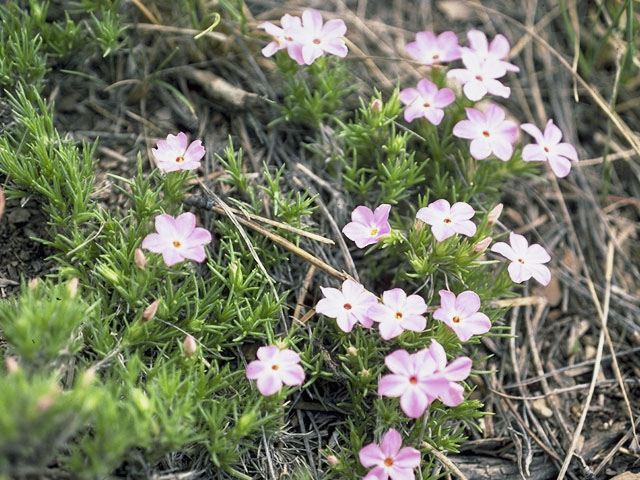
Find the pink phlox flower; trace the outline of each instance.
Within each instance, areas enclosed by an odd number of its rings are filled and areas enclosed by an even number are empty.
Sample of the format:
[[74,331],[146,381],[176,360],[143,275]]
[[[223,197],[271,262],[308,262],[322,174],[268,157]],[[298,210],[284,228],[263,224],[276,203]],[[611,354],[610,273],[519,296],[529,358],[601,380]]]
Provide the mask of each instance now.
[[447,72],[447,77],[455,78],[463,87],[464,94],[469,100],[478,101],[488,93],[498,96],[506,98],[510,97],[510,88],[505,86],[496,79],[504,76],[504,69],[494,60],[488,60],[484,61],[476,54],[472,52],[468,52],[462,55],[462,60],[466,68],[464,69],[453,69]]
[[510,235],[510,246],[504,242],[497,242],[491,247],[491,251],[498,253],[502,255],[511,261],[508,270],[511,279],[518,284],[528,280],[532,277],[536,279],[539,283],[545,286],[551,281],[551,274],[549,268],[543,265],[551,260],[549,253],[541,246],[537,244],[529,245],[524,236],[511,232]]
[[369,307],[367,314],[374,321],[379,323],[380,333],[383,339],[388,340],[399,335],[405,330],[420,332],[424,330],[426,326],[426,320],[423,315],[427,310],[427,305],[423,298],[417,295],[413,295],[407,296],[405,292],[400,287],[383,292],[382,303],[378,303]]
[[543,134],[535,125],[527,123],[520,125],[523,130],[533,136],[538,144],[530,144],[525,146],[522,153],[522,157],[524,161],[548,161],[551,168],[555,175],[561,178],[565,177],[569,174],[571,167],[571,161],[578,161],[578,156],[576,150],[570,143],[560,143],[562,136],[562,132],[554,123],[551,118],[547,123]]
[[360,450],[359,455],[360,463],[365,467],[375,467],[362,480],[386,480],[390,477],[393,480],[415,480],[415,475],[413,469],[419,466],[421,459],[421,455],[419,451],[412,447],[406,447],[402,448],[402,438],[399,432],[393,429],[389,429],[383,437],[381,444],[372,443],[365,446]]
[[268,34],[272,36],[274,40],[261,50],[265,57],[272,57],[278,50],[286,49],[290,57],[295,60],[300,64],[303,64],[301,51],[302,45],[293,39],[293,32],[299,30],[302,25],[300,17],[292,16],[286,13],[280,20],[282,27],[279,27],[270,22],[263,22],[257,27],[265,30]]
[[257,359],[249,363],[246,370],[246,376],[248,379],[257,380],[257,387],[261,394],[265,396],[271,395],[277,392],[282,388],[283,384],[290,386],[297,386],[303,383],[305,376],[303,369],[299,364],[300,360],[299,354],[289,349],[280,350],[277,346],[262,346],[257,351]]
[[465,108],[469,120],[462,120],[453,127],[453,134],[460,138],[471,139],[470,152],[473,157],[478,160],[486,158],[492,153],[502,161],[508,161],[513,153],[513,146],[517,137],[517,125],[513,122],[505,119],[505,111],[493,104],[488,106],[485,113],[472,108]]
[[384,376],[380,380],[378,386],[378,394],[384,396],[395,398],[400,397],[400,407],[408,417],[417,418],[421,416],[429,405],[437,397],[431,385],[436,366],[435,361],[431,356],[428,349],[423,349],[411,355],[404,350],[397,350],[385,357],[385,364],[392,373]]
[[190,259],[200,263],[206,258],[204,245],[210,243],[212,239],[210,232],[203,228],[196,227],[196,216],[188,211],[175,218],[167,214],[162,214],[155,217],[155,225],[157,233],[151,233],[144,238],[141,247],[149,251],[162,254],[165,265],[170,266],[179,263],[186,259]]
[[324,52],[342,57],[346,56],[348,52],[345,42],[343,38],[346,32],[346,26],[343,20],[339,19],[332,19],[323,24],[323,20],[321,14],[317,10],[311,9],[306,9],[302,15],[302,26],[299,28],[292,29],[292,35],[294,40],[302,45],[300,52],[302,63],[297,59],[298,63],[310,65],[318,58],[324,54]]
[[503,76],[507,71],[516,72],[520,71],[519,67],[505,60],[508,58],[510,47],[509,43],[505,36],[501,34],[496,35],[489,45],[487,38],[485,33],[477,30],[472,30],[467,33],[467,37],[469,41],[470,47],[462,47],[463,55],[470,53],[476,55],[483,61],[493,61],[498,66],[504,69],[504,73],[499,76]]
[[472,362],[470,358],[465,356],[459,357],[448,364],[445,350],[436,340],[432,340],[431,344],[428,349],[429,354],[435,362],[436,368],[432,377],[428,381],[432,390],[432,394],[441,400],[444,405],[452,407],[458,405],[464,401],[464,387],[458,383],[466,379],[469,375],[471,370]]
[[152,149],[152,153],[156,161],[158,168],[165,172],[169,172],[183,170],[192,170],[200,167],[200,161],[205,154],[205,150],[200,140],[194,140],[187,148],[187,137],[185,133],[181,132],[176,135],[169,134],[165,140],[161,140],[157,142],[157,148]]
[[434,318],[442,321],[452,329],[460,340],[464,342],[468,341],[472,335],[477,335],[485,333],[489,331],[491,327],[491,323],[487,315],[478,311],[481,305],[479,296],[474,291],[465,291],[456,296],[453,292],[446,290],[440,290],[439,293],[441,301],[441,306],[433,314]]
[[446,199],[440,199],[431,203],[427,206],[418,210],[416,217],[431,226],[434,238],[438,241],[443,241],[457,233],[467,236],[473,236],[476,231],[476,225],[469,219],[474,216],[475,212],[473,208],[468,204],[464,202],[455,202],[452,207]]
[[348,279],[343,282],[341,290],[327,287],[320,287],[325,298],[321,299],[317,304],[315,308],[316,312],[323,315],[331,318],[335,318],[340,329],[347,333],[352,331],[354,325],[358,322],[367,328],[371,326],[373,322],[367,315],[368,308],[378,302],[377,297],[372,293],[368,291],[360,284],[352,280]]
[[407,44],[405,48],[409,55],[418,61],[426,65],[440,64],[453,61],[459,59],[461,55],[461,50],[458,44],[458,39],[454,32],[450,31],[443,32],[437,36],[431,31],[417,32],[415,41]]
[[359,206],[354,209],[351,216],[352,221],[343,227],[342,232],[351,240],[355,242],[358,248],[363,248],[367,246],[378,242],[384,236],[390,232],[391,228],[388,219],[391,206],[388,204],[381,204],[373,211],[365,206]]
[[399,94],[399,98],[402,103],[408,106],[404,113],[404,117],[407,122],[411,122],[415,119],[421,117],[425,118],[434,125],[439,125],[444,115],[443,109],[455,101],[455,94],[451,89],[447,88],[440,89],[432,82],[427,79],[423,79],[418,82],[417,88],[407,88],[402,90]]

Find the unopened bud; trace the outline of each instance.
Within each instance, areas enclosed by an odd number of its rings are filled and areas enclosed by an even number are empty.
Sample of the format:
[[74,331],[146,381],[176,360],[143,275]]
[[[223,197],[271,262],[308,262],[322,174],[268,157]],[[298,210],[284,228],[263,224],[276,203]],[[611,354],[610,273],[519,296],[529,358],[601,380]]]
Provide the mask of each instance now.
[[19,365],[15,357],[11,356],[6,356],[4,359],[6,368],[8,372],[8,373],[12,374],[17,373],[20,369]]
[[34,290],[37,288],[39,281],[40,280],[36,277],[35,277],[30,280],[28,285],[29,287],[29,289]]
[[144,253],[141,248],[136,248],[134,252],[134,260],[136,264],[139,268],[143,269],[147,266],[147,262],[146,257]]
[[326,458],[327,463],[334,467],[338,465],[340,463],[338,458],[336,456],[332,455],[328,455]]
[[184,350],[185,354],[189,357],[191,357],[196,353],[197,347],[197,343],[195,339],[192,335],[187,335],[183,343]]
[[141,320],[144,324],[145,323],[154,317],[158,308],[159,303],[159,299],[157,299],[147,306],[143,312]]
[[349,346],[346,351],[347,351],[347,354],[352,356],[356,356],[358,352],[357,348],[353,347],[354,346]]
[[479,241],[474,245],[473,249],[474,253],[480,253],[484,251],[490,245],[492,241],[492,237],[485,237],[485,238]]
[[96,376],[96,370],[94,367],[90,367],[85,371],[83,377],[82,375],[81,386],[84,388],[86,388],[92,384]]
[[41,396],[37,399],[36,406],[39,412],[44,412],[50,409],[54,404],[56,400],[60,393],[60,387],[56,385],[48,392]]
[[491,225],[495,224],[502,212],[503,208],[503,204],[499,203],[489,212],[488,217],[488,224]]
[[363,369],[361,372],[361,376],[366,377],[367,375],[368,377],[370,373],[368,369]]
[[372,111],[376,113],[380,113],[382,109],[383,105],[381,100],[376,98],[372,103],[370,108],[371,108]]
[[69,282],[67,286],[71,298],[75,298],[77,294],[79,281],[77,277],[73,277]]
[[425,224],[421,220],[417,219],[416,219],[415,226],[415,231],[418,232],[423,228]]

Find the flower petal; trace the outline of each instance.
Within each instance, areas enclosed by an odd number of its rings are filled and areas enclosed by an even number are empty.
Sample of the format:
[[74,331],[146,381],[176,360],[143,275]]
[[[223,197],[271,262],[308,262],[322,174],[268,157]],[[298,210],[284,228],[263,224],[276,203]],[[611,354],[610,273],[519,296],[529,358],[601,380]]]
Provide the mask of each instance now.
[[361,464],[365,467],[370,467],[376,465],[382,464],[386,458],[379,446],[376,443],[372,443],[365,446],[360,450],[358,455]]
[[403,412],[410,418],[417,418],[421,416],[429,405],[429,400],[425,394],[419,389],[414,387],[407,390],[400,398],[400,405]]
[[270,373],[268,369],[265,369],[262,375],[257,378],[257,387],[261,394],[265,396],[269,396],[274,394],[279,391],[282,387],[282,382],[278,376]]
[[407,389],[412,386],[410,385],[408,377],[400,375],[389,374],[382,377],[378,383],[378,395],[394,398],[402,396]]
[[383,437],[380,447],[382,453],[387,457],[394,458],[399,451],[402,445],[402,438],[400,434],[395,429],[391,428],[387,432]]

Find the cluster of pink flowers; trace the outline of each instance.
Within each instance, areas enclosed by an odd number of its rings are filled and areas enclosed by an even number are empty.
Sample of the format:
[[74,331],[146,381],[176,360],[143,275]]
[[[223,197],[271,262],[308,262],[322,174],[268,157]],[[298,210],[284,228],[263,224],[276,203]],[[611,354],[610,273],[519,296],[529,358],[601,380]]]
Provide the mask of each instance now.
[[[324,297],[316,304],[316,312],[329,318],[334,318],[339,328],[346,333],[351,332],[354,326],[359,323],[363,328],[369,328],[376,322],[383,340],[391,340],[406,331],[421,332],[426,328],[427,321],[424,315],[427,311],[426,301],[418,295],[408,295],[399,287],[383,292],[381,301],[363,286],[350,278],[343,282],[341,289],[321,287]],[[433,313],[434,319],[441,320],[451,328],[461,341],[468,341],[471,336],[488,332],[491,326],[489,319],[485,314],[477,312],[480,308],[480,300],[476,292],[466,291],[457,296],[448,290],[440,290],[441,307]]]
[[[196,227],[196,216],[188,211],[175,218],[167,214],[162,214],[155,217],[156,232],[148,235],[143,239],[141,247],[154,253],[162,254],[164,262],[167,266],[172,266],[188,259],[198,262],[203,262],[206,257],[204,245],[210,243],[212,239],[210,232],[203,228]],[[152,153],[157,163],[158,168],[167,173],[178,171],[193,170],[200,166],[200,160],[205,156],[205,150],[200,140],[195,140],[189,144],[185,133],[181,132],[176,135],[169,134],[166,139],[157,142],[157,148],[152,149]]]
[[[537,244],[529,246],[527,240],[521,235],[510,233],[510,246],[503,242],[497,242],[490,250],[501,254],[512,262],[508,268],[511,279],[517,283],[521,283],[533,277],[545,287],[550,281],[551,275],[549,269],[543,264],[550,261],[550,256],[544,248]],[[430,226],[435,239],[441,242],[457,234],[472,237],[476,232],[476,225],[470,220],[475,214],[474,208],[464,202],[457,202],[452,205],[445,199],[439,199],[418,210],[416,217]],[[391,205],[382,204],[373,211],[366,206],[358,206],[352,213],[352,221],[343,228],[343,233],[360,248],[377,243],[392,231],[388,219]],[[343,321],[338,322],[344,331],[350,331],[354,324],[359,322],[366,327],[370,326],[369,319],[381,322],[380,328],[384,337],[394,338],[397,327],[390,331],[382,313],[382,306],[375,306],[377,314],[367,319],[352,320],[348,329],[342,327]],[[327,312],[326,316],[336,318],[334,310],[328,310],[328,303],[322,303],[320,313]],[[405,319],[399,325],[406,324],[409,330],[412,324],[415,329],[415,323]],[[484,239],[481,252],[489,246],[491,240]],[[396,294],[389,293],[389,298],[396,298]],[[337,289],[323,289],[323,294],[327,291]],[[353,312],[349,318],[355,319]],[[344,305],[352,305],[348,301]]]
[[263,55],[270,57],[280,50],[286,49],[288,55],[300,65],[310,65],[326,52],[341,57],[346,57],[348,50],[343,38],[346,32],[346,25],[342,19],[333,19],[324,23],[321,15],[317,10],[307,9],[302,14],[302,18],[286,14],[281,19],[281,28],[270,22],[264,22],[257,26],[265,31],[274,38],[262,51]]
[[[455,68],[447,71],[447,77],[454,79],[461,85],[465,96],[471,101],[478,101],[488,94],[506,98],[510,97],[510,89],[499,81],[508,72],[519,72],[519,67],[507,61],[511,47],[505,36],[498,34],[490,43],[483,32],[472,30],[467,35],[469,46],[460,46],[456,35],[449,31],[436,35],[432,32],[419,32],[414,42],[408,43],[405,48],[411,57],[428,66],[437,66],[460,59],[466,68]],[[462,120],[455,125],[453,134],[460,138],[471,140],[470,155],[479,161],[492,155],[503,161],[511,160],[518,132],[518,124],[506,119],[504,109],[492,104],[483,111],[473,108],[466,108],[467,120]],[[543,133],[533,124],[522,124],[520,128],[532,136],[537,142],[525,146],[522,155],[523,161],[547,161],[556,177],[564,177],[569,174],[571,163],[579,160],[574,146],[567,143],[560,143],[562,133],[550,118]],[[421,79],[416,88],[406,88],[399,93],[400,101],[407,106],[404,113],[405,120],[409,122],[422,117],[435,125],[439,125],[444,115],[444,109],[456,100],[453,91],[448,88],[440,89],[428,79]]]

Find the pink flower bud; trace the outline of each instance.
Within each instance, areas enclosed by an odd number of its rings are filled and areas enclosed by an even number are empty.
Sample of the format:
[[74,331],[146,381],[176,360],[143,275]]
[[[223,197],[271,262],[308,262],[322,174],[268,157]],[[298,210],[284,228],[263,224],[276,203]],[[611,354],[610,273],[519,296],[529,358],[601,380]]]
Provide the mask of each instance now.
[[491,225],[495,224],[502,212],[503,208],[503,204],[499,203],[489,212],[488,217],[488,224]]
[[370,373],[368,369],[363,369],[361,372],[361,376],[364,377],[369,376]]
[[372,103],[370,108],[371,108],[372,111],[376,113],[380,113],[382,109],[383,105],[381,100],[379,99],[375,99]]
[[30,290],[34,290],[37,288],[39,281],[39,280],[36,276],[29,281],[29,282],[28,286]]
[[354,346],[349,346],[346,351],[348,355],[355,356],[359,353],[358,352],[357,348],[353,347]]
[[134,252],[134,260],[136,264],[139,268],[143,269],[147,266],[147,262],[146,257],[144,253],[141,248],[136,248]]
[[154,301],[146,307],[142,315],[141,322],[145,323],[154,317],[156,313],[159,303],[159,299],[157,299]]
[[197,348],[197,344],[195,338],[191,335],[187,335],[183,343],[184,350],[185,354],[189,357],[192,357],[196,352]]
[[491,243],[493,239],[491,238],[493,237],[485,237],[485,238],[476,243],[473,248],[474,253],[480,253],[484,251]]
[[75,298],[77,294],[79,281],[77,277],[73,277],[69,282],[67,286],[71,298]]
[[51,390],[38,398],[36,404],[37,410],[42,413],[50,409],[54,404],[60,393],[60,386],[54,385]]
[[8,372],[8,373],[12,374],[17,373],[20,369],[19,365],[15,357],[11,356],[6,356],[4,359],[6,368]]
[[81,384],[83,388],[87,388],[94,380],[96,376],[96,370],[94,367],[90,367],[85,371],[83,376],[82,377]]
[[336,456],[332,455],[328,455],[326,458],[327,463],[333,467],[337,466],[340,463],[338,458]]
[[1,187],[0,190],[0,218],[2,218],[5,208],[5,196],[3,191]]

